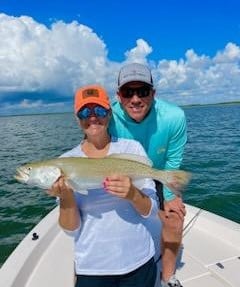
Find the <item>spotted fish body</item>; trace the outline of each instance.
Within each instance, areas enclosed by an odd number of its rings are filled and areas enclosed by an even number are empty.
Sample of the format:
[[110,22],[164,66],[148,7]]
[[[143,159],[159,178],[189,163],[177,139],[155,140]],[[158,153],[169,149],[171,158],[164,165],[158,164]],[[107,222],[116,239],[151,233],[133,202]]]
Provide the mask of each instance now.
[[185,187],[189,180],[189,173],[180,170],[176,171],[165,171],[152,168],[146,158],[128,154],[118,154],[100,158],[69,157],[63,158],[59,158],[38,162],[26,164],[18,168],[15,177],[18,181],[28,184],[32,186],[37,186],[44,189],[49,189],[56,180],[62,175],[63,175],[68,184],[75,190],[86,194],[86,189],[97,188],[102,187],[103,182],[106,177],[115,174],[127,175],[134,180],[140,180],[146,178],[151,178],[159,181],[170,188],[174,193],[178,193]]

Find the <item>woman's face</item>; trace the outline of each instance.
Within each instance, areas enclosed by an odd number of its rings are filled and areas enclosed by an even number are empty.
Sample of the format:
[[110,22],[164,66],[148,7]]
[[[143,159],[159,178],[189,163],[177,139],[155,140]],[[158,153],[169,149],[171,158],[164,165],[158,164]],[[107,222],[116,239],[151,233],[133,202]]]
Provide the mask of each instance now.
[[108,110],[99,105],[95,104],[87,104],[81,109],[80,110],[80,114],[79,112],[80,117],[78,117],[80,126],[85,134],[87,138],[92,137],[96,137],[104,136],[107,134],[107,130],[108,126],[111,116],[111,110]]

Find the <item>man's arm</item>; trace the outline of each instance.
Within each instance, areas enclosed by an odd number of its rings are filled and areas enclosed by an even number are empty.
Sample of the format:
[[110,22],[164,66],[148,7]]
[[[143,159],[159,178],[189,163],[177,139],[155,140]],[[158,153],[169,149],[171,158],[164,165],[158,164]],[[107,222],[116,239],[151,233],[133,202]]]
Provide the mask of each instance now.
[[[184,112],[182,110],[172,123],[170,133],[171,131],[171,137],[169,142],[166,156],[166,160],[165,164],[164,169],[169,170],[179,169],[183,158],[183,154],[185,145],[187,141],[187,133],[186,120]],[[182,202],[180,198],[176,197],[173,193],[168,187],[164,186],[163,191],[165,202],[164,206],[167,213],[171,210],[176,211],[181,216],[183,215]],[[185,214],[185,209],[184,212]]]

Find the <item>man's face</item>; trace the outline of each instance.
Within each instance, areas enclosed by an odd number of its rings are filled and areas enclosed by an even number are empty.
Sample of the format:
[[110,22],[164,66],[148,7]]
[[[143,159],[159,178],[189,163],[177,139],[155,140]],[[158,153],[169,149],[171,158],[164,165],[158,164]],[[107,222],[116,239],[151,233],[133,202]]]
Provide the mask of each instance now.
[[118,93],[119,100],[121,103],[123,107],[130,117],[137,122],[141,122],[145,117],[149,111],[151,107],[153,101],[153,97],[155,93],[155,90],[154,90],[148,85],[144,83],[140,82],[129,82],[119,89]]

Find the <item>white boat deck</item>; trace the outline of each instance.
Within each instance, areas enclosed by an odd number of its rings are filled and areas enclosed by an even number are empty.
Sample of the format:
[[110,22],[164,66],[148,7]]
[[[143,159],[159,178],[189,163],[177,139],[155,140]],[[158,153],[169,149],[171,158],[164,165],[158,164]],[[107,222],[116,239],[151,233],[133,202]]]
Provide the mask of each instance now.
[[[0,271],[0,286],[9,287],[46,287],[50,286],[55,287],[69,287],[74,286],[73,259],[73,243],[70,237],[69,237],[62,231],[58,225],[58,207],[52,211],[37,225],[33,229],[22,241],[3,265]],[[32,240],[33,233],[36,233],[40,237],[36,240]]]
[[231,221],[188,205],[188,213],[185,221],[187,226],[185,227],[182,251],[180,255],[177,272],[177,275],[181,282],[184,283],[184,287],[199,287],[197,286],[216,287],[230,286],[239,287],[240,285],[240,225]]
[[[197,208],[187,205],[187,212],[182,249],[179,258],[177,272],[178,277],[185,287],[240,287],[240,224],[238,224]],[[63,233],[58,226],[57,218],[58,212],[57,207],[35,227],[24,239],[15,250],[5,263],[0,270],[0,280],[1,286],[8,287],[40,287],[45,286],[68,287],[74,286],[73,255],[73,243],[70,238]],[[35,231],[39,237],[37,240],[32,240],[32,235]]]

